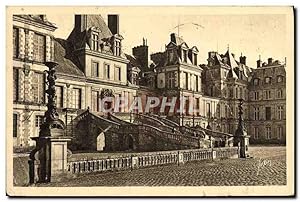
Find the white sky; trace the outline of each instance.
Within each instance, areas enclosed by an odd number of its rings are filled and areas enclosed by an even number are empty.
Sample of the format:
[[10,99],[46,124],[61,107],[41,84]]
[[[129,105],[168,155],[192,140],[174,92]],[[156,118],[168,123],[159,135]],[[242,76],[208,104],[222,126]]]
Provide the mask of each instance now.
[[[147,38],[150,53],[163,51],[170,40],[170,32],[178,33],[175,27],[179,24],[186,24],[180,27],[180,34],[187,43],[189,47],[196,46],[200,50],[198,57],[200,63],[207,63],[206,59],[209,51],[214,51],[218,50],[219,53],[225,53],[227,49],[228,43],[232,53],[235,53],[237,59],[242,52],[247,58],[247,66],[256,67],[256,61],[260,53],[263,61],[267,61],[268,56],[283,61],[287,54],[288,48],[286,37],[286,16],[281,14],[247,14],[223,15],[207,14],[203,15],[194,13],[182,12],[173,12],[169,10],[173,8],[161,7],[157,8],[155,15],[150,13],[150,15],[147,14],[149,8],[146,7],[142,8],[137,7],[132,9],[116,9],[111,12],[107,8],[99,12],[107,23],[107,13],[120,14],[120,33],[124,38],[123,45],[125,52],[131,54],[132,47],[142,44],[142,37]],[[55,32],[55,36],[61,38],[67,38],[74,25],[74,14],[56,13],[47,14],[48,20],[56,24],[58,28]],[[205,27],[203,28],[190,24],[195,23]]]

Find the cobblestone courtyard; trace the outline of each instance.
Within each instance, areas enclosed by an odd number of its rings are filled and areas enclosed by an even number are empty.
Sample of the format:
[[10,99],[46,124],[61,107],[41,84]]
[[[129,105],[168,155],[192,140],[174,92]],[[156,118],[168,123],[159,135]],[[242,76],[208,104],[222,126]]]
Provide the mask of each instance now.
[[99,173],[93,173],[80,175],[79,177],[64,182],[45,184],[40,186],[219,186],[258,185],[286,185],[286,156],[285,147],[252,147],[250,150],[253,159],[228,159],[212,161],[205,161],[191,162],[181,166],[175,165],[167,165],[163,166],[139,169],[131,171],[126,171]]

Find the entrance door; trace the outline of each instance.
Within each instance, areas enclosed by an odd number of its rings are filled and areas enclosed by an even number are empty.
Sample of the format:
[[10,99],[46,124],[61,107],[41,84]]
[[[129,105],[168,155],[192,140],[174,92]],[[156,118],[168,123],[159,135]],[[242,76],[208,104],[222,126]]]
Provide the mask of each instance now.
[[133,150],[134,148],[134,141],[132,136],[128,135],[125,137],[125,140],[126,150]]

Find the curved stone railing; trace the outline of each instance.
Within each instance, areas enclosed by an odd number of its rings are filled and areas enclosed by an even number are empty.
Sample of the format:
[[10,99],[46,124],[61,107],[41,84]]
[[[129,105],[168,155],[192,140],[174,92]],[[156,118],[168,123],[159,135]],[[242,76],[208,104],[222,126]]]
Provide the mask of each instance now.
[[183,135],[180,133],[174,133],[166,131],[161,130],[161,129],[151,125],[145,124],[141,124],[143,125],[136,124],[138,125],[123,125],[123,131],[126,133],[132,133],[132,131],[135,131],[141,133],[146,133],[159,137],[168,141],[169,142],[177,145],[190,146],[194,147],[199,148],[199,138],[197,137],[195,137]]
[[112,128],[113,129],[119,131],[121,127],[121,124],[120,124],[116,122],[103,117],[91,112],[88,113],[92,116],[92,117],[95,122],[97,123],[97,122],[101,125],[105,126],[106,127],[111,126]]
[[152,116],[156,118],[161,120],[163,123],[171,127],[179,127],[179,124],[166,118],[160,116],[155,114],[151,114],[150,116]]
[[208,129],[200,127],[201,129],[202,130],[206,132],[206,134],[211,135],[209,136],[221,137],[226,136],[231,137],[235,136],[233,134],[217,131],[215,131]]
[[155,152],[139,153],[129,156],[116,157],[112,158],[105,158],[85,160],[77,160],[68,161],[67,166],[67,171],[72,174],[78,174],[83,173],[96,172],[115,171],[122,170],[135,169],[153,166],[161,165],[174,164],[178,164],[185,163],[193,161],[210,160],[221,158],[229,158],[237,156],[238,152],[237,147],[232,147],[228,148],[204,149],[177,150],[173,151]]
[[108,117],[108,119],[118,123],[122,125],[127,124],[133,124],[135,123],[131,123],[127,121],[121,119],[113,114],[109,114]]

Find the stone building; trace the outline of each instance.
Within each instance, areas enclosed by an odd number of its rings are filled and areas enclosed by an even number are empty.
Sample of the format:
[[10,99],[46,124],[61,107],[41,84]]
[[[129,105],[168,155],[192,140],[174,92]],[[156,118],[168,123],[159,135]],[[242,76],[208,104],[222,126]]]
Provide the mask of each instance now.
[[43,64],[47,61],[52,61],[54,54],[54,40],[53,33],[57,27],[48,21],[45,15],[14,15],[13,18],[13,128],[14,146],[27,147],[33,144],[30,138],[38,135],[40,126],[44,112],[46,109],[45,84],[45,76],[44,72],[48,68]]
[[249,93],[249,99],[248,104],[249,108],[248,125],[248,132],[252,137],[251,141],[257,143],[285,143],[286,135],[286,69],[285,71],[286,62],[281,62],[268,57],[268,61],[262,63],[261,58],[257,62],[257,68],[253,70],[252,77],[248,85]]
[[[95,142],[95,138],[105,139],[101,134],[108,129],[101,129],[97,126],[100,122],[109,127],[113,123],[118,123],[111,131],[111,136],[104,141],[116,142],[109,147],[113,150],[124,148],[137,148],[144,149],[154,142],[156,148],[188,148],[188,144],[195,146],[194,137],[189,136],[185,146],[178,145],[178,140],[166,138],[160,130],[170,130],[167,126],[158,125],[155,133],[163,139],[158,140],[153,137],[153,128],[147,128],[147,124],[142,126],[133,125],[139,130],[148,132],[139,137],[137,131],[127,131],[127,135],[122,134],[119,125],[123,122],[115,117],[108,120],[101,111],[101,99],[106,96],[124,97],[130,104],[136,96],[141,97],[144,105],[148,96],[155,96],[160,98],[167,97],[167,102],[172,102],[172,97],[184,97],[186,100],[183,113],[175,111],[180,107],[178,102],[173,111],[160,112],[157,108],[151,111],[152,117],[143,117],[136,115],[142,121],[148,120],[150,124],[164,123],[176,127],[184,126],[185,133],[193,135],[193,128],[209,129],[221,132],[223,136],[228,133],[233,134],[237,126],[238,110],[238,98],[246,100],[244,105],[246,125],[252,142],[277,142],[284,143],[285,137],[285,64],[269,59],[267,63],[262,64],[259,59],[257,68],[251,68],[246,65],[246,57],[241,55],[238,61],[229,49],[224,55],[216,52],[208,52],[208,64],[199,65],[198,59],[199,49],[195,46],[190,46],[180,37],[173,33],[164,52],[160,52],[149,55],[147,39],[143,39],[143,44],[133,48],[132,55],[124,53],[122,45],[123,38],[119,32],[119,15],[109,15],[107,24],[100,15],[75,15],[74,22],[74,28],[66,39],[54,38],[54,32],[57,27],[52,23],[48,21],[45,15],[13,15],[13,134],[15,147],[28,147],[35,144],[30,138],[39,135],[39,127],[42,123],[47,101],[45,93],[46,86],[45,79],[47,67],[43,64],[47,61],[53,61],[57,62],[56,102],[60,118],[67,126],[66,135],[74,136],[81,131],[81,140],[92,140],[86,147],[99,148],[104,146]],[[128,107],[120,107],[119,111],[131,122],[131,113]],[[81,119],[83,123],[95,123],[91,128],[86,128],[86,124],[80,124]],[[190,106],[199,110],[195,112],[189,112]],[[203,140],[208,141],[206,136],[200,135]],[[96,132],[91,136],[87,137],[91,132]],[[179,137],[183,134],[175,132]],[[115,106],[111,103],[108,107]],[[160,116],[157,121],[156,115]]]
[[[68,134],[73,132],[73,120],[83,111],[89,107],[91,111],[100,112],[100,99],[101,93],[108,91],[115,96],[121,96],[132,100],[136,93],[138,86],[127,79],[127,65],[129,61],[126,57],[122,50],[122,42],[123,38],[119,33],[119,19],[117,15],[108,15],[108,27],[100,15],[75,15],[75,26],[67,39],[60,39],[52,37],[56,26],[48,21],[44,15],[14,15],[13,20],[13,43],[14,47],[13,76],[14,90],[13,94],[14,102],[13,128],[14,144],[15,147],[27,147],[35,144],[30,138],[39,135],[39,127],[42,123],[47,101],[45,93],[46,86],[45,79],[47,67],[43,64],[47,61],[54,61],[58,63],[57,70],[56,92],[57,100],[57,106],[60,117],[67,124]],[[120,111],[127,112],[129,107],[120,109]]]

